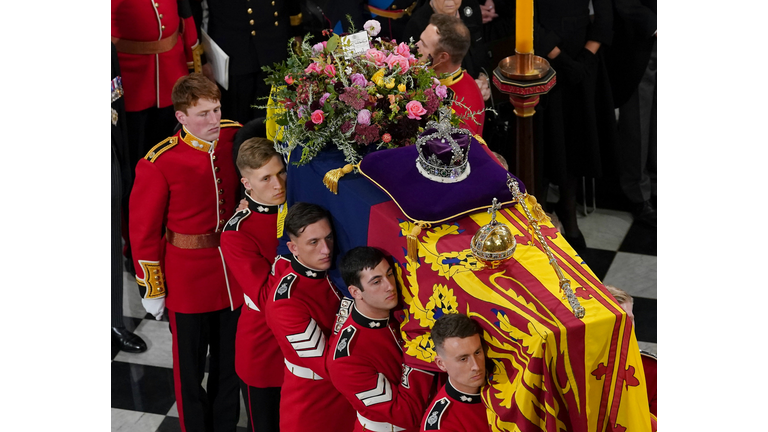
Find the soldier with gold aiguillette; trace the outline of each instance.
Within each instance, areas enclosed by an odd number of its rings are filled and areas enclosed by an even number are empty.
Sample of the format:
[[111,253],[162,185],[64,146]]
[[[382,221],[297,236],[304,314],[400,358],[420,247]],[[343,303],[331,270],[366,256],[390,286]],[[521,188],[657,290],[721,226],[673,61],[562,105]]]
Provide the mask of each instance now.
[[[167,305],[172,336],[173,364],[175,392],[182,431],[210,430],[214,423],[223,430],[235,430],[239,413],[239,385],[234,366],[235,333],[243,299],[242,290],[225,266],[219,243],[221,231],[235,208],[239,181],[232,158],[233,137],[241,124],[221,119],[218,87],[201,74],[194,73],[179,79],[173,87],[172,96],[176,117],[182,126],[179,132],[153,147],[137,165],[135,182],[130,199],[131,224],[130,231],[136,276],[145,309],[160,320]],[[211,355],[207,396],[202,384],[208,347]]]

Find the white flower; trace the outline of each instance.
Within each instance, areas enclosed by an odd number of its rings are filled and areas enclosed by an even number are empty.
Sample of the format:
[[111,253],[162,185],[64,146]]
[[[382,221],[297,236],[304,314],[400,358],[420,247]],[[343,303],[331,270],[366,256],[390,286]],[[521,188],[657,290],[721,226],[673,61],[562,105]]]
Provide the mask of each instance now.
[[366,21],[363,27],[371,37],[378,35],[381,29],[381,26],[379,22],[375,20],[369,20],[367,21]]
[[350,75],[352,72],[353,71],[351,67],[347,66],[345,69],[345,73],[348,75]]

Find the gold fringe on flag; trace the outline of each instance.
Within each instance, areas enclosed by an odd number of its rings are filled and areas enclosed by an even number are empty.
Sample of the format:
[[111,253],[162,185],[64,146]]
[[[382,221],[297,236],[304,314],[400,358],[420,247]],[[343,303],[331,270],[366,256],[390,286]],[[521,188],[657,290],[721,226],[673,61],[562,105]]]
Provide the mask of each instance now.
[[334,194],[338,194],[338,183],[341,177],[353,171],[357,166],[350,164],[348,164],[343,167],[331,170],[324,175],[323,181],[324,185]]

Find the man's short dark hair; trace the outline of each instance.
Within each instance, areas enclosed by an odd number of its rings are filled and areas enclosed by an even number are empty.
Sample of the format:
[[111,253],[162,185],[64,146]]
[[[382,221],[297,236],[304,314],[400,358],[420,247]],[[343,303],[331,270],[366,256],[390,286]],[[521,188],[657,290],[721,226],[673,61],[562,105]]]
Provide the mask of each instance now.
[[452,337],[465,338],[470,337],[476,334],[480,335],[480,329],[476,322],[466,315],[458,313],[450,313],[443,316],[436,320],[431,331],[431,336],[436,349],[443,350],[443,345],[445,340]]
[[368,269],[373,269],[378,266],[381,261],[386,259],[386,255],[380,250],[373,247],[363,246],[351,249],[342,259],[339,266],[342,277],[348,288],[354,286],[364,291],[360,278],[361,272]]
[[330,215],[324,208],[318,205],[304,202],[297,202],[290,207],[285,218],[285,231],[293,238],[298,238],[306,227],[323,219],[330,221]]
[[435,13],[431,15],[430,24],[434,25],[437,29],[439,40],[435,48],[438,52],[443,51],[449,54],[452,63],[457,64],[461,63],[470,48],[471,39],[469,30],[459,17]]

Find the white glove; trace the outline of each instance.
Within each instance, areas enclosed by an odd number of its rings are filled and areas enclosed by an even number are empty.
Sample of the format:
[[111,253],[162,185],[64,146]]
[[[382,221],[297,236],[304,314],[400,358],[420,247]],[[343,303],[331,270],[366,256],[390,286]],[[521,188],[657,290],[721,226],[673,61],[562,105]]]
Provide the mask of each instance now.
[[157,321],[162,319],[165,307],[165,296],[160,298],[151,299],[147,299],[141,298],[142,304],[146,311],[154,316]]

